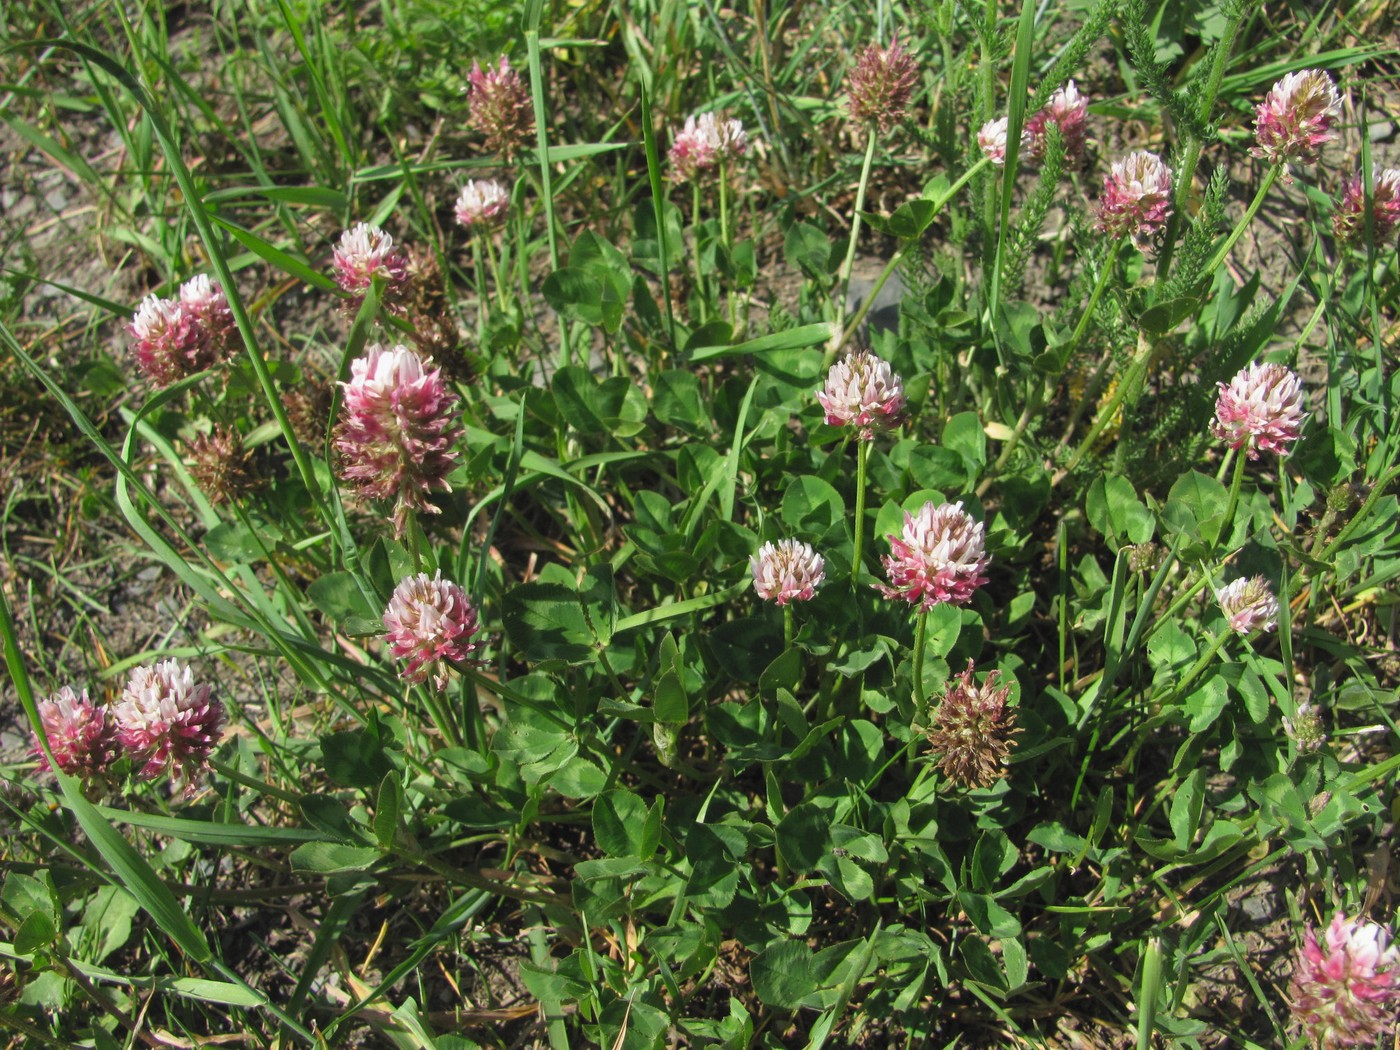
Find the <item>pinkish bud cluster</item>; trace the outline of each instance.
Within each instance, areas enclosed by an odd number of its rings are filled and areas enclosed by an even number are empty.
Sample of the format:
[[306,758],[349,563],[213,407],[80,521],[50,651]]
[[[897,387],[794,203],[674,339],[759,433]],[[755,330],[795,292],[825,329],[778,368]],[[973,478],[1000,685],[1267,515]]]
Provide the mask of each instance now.
[[390,300],[396,298],[408,280],[408,257],[403,248],[395,244],[393,237],[379,227],[362,222],[343,233],[338,244],[333,250],[333,267],[337,284],[357,304],[362,300],[377,275],[385,280],[384,298]]
[[691,180],[745,154],[748,148],[748,136],[741,122],[736,119],[720,117],[713,113],[704,113],[697,116],[688,117],[682,130],[675,134],[669,156],[676,181],[681,182]]
[[1290,444],[1298,439],[1305,416],[1301,381],[1297,375],[1282,365],[1256,362],[1240,372],[1228,384],[1220,383],[1215,415],[1211,428],[1213,434],[1235,449],[1246,448],[1249,459],[1256,459],[1260,449],[1282,456],[1288,453]]
[[1137,151],[1113,163],[1104,183],[1104,190],[1098,206],[1097,228],[1113,237],[1131,236],[1138,248],[1146,251],[1154,234],[1166,224],[1172,212],[1172,171],[1156,155],[1145,151]]
[[872,440],[875,432],[887,430],[898,425],[905,401],[901,378],[893,372],[889,363],[867,351],[850,352],[830,368],[824,388],[815,395],[825,411],[827,424],[833,426],[849,426],[857,428],[860,440]]
[[917,82],[919,70],[915,58],[895,39],[888,48],[871,45],[862,50],[848,78],[848,110],[853,120],[863,124],[877,126],[881,135],[887,135],[903,118]]
[[794,600],[805,601],[812,599],[816,588],[824,581],[824,559],[807,543],[792,539],[785,539],[776,543],[766,542],[750,559],[750,566],[756,592],[760,598],[773,601],[781,607]]
[[[1388,241],[1400,220],[1400,169],[1389,168],[1372,175],[1372,215],[1374,239],[1378,245]],[[1337,240],[1344,244],[1355,244],[1363,239],[1365,232],[1365,196],[1362,173],[1358,172],[1346,184],[1333,216],[1333,229]]]
[[425,572],[404,578],[397,586],[383,615],[389,646],[395,658],[407,662],[399,677],[420,684],[434,671],[440,689],[446,682],[447,662],[465,662],[477,646],[469,640],[478,630],[477,612],[467,593],[458,584],[443,580],[439,571],[431,578]]
[[1026,119],[1024,134],[1028,140],[1024,148],[1028,161],[1037,162],[1044,157],[1048,125],[1053,124],[1058,126],[1067,160],[1074,164],[1081,162],[1084,156],[1087,127],[1087,103],[1079,93],[1074,81],[1070,80],[1066,85],[1053,93],[1046,105]]
[[883,595],[920,605],[925,611],[940,603],[965,604],[988,578],[984,573],[991,560],[985,552],[985,527],[963,510],[962,502],[938,505],[928,500],[915,515],[906,512],[902,536],[887,535],[893,555],[882,558],[890,586],[876,585]]
[[[1001,117],[987,122],[979,131],[977,137],[979,147],[985,156],[996,166],[1004,166],[1006,161],[1009,121],[1007,117]],[[1021,137],[1021,147],[1024,151],[1030,144],[1030,136],[1024,127]]]
[[352,484],[361,497],[372,500],[396,500],[394,519],[397,536],[405,534],[410,509],[434,514],[439,511],[427,498],[429,493],[451,491],[445,476],[456,463],[457,453],[453,446],[460,427],[455,418],[457,397],[448,390],[438,369],[402,344],[389,347],[373,343],[362,357],[351,363],[351,380],[343,384],[344,394],[333,442],[341,457],[340,476]]
[[487,66],[484,70],[476,60],[468,76],[469,126],[485,136],[487,151],[499,154],[508,160],[527,144],[534,130],[533,110],[530,95],[520,76],[511,66],[506,57],[502,55],[496,67]]
[[981,686],[975,681],[973,661],[969,660],[965,672],[953,677],[945,697],[935,710],[928,736],[933,752],[939,756],[939,767],[949,779],[965,787],[988,787],[1004,775],[1013,742],[1019,730],[1015,728],[1016,711],[1006,705],[1012,686],[1002,683],[999,671],[993,670]]
[[1335,84],[1326,73],[1314,68],[1287,74],[1276,82],[1265,99],[1256,107],[1255,124],[1256,146],[1251,149],[1251,154],[1274,164],[1311,163],[1319,159],[1321,147],[1336,136],[1331,124],[1341,113],[1341,103]]
[[[64,686],[53,696],[39,702],[38,711],[44,732],[58,768],[65,773],[85,779],[101,777],[118,757],[120,750],[116,721],[105,706],[92,702],[86,690],[78,694],[71,686]],[[51,768],[36,735],[32,754],[38,758],[40,772]]]
[[164,386],[210,367],[227,357],[242,344],[225,295],[220,286],[205,275],[199,275],[182,285],[177,299],[165,299],[151,294],[143,300],[127,329],[133,340],[132,352],[141,370],[155,383]]
[[1271,631],[1276,625],[1279,607],[1271,587],[1265,577],[1257,575],[1252,577],[1238,579],[1225,586],[1217,595],[1217,599],[1231,629],[1243,636],[1257,631]]
[[220,740],[226,717],[223,705],[213,698],[209,684],[196,684],[190,667],[175,660],[169,660],[137,668],[128,680],[115,710],[119,741],[131,754],[139,776],[147,780],[168,772],[175,787],[183,785],[186,798],[195,794],[210,759]]
[[500,226],[505,220],[510,204],[510,192],[497,180],[469,180],[463,187],[455,203],[455,213],[458,224],[471,230],[489,230]]
[[1310,1043],[1325,1049],[1374,1046],[1380,1037],[1392,1031],[1400,1005],[1400,954],[1387,929],[1363,918],[1349,919],[1339,910],[1327,928],[1321,945],[1310,925],[1306,930],[1287,993],[1294,1020]]

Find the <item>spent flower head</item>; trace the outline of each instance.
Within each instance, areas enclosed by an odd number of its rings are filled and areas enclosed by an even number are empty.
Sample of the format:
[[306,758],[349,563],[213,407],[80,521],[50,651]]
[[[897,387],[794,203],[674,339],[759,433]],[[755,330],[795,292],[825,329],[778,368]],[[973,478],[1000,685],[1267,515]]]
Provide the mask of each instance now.
[[945,776],[964,787],[986,788],[1004,775],[1015,736],[1021,731],[1015,727],[1016,712],[1006,704],[1012,687],[1004,682],[999,671],[993,669],[981,685],[975,681],[973,660],[969,660],[965,671],[953,677],[944,698],[935,710],[928,733],[932,751],[939,756],[938,763]]
[[442,580],[440,569],[432,578],[425,573],[406,577],[398,584],[383,615],[389,645],[394,657],[407,662],[399,677],[420,684],[433,672],[439,689],[446,683],[447,661],[460,662],[467,660],[477,646],[470,640],[478,628],[477,610],[463,588],[454,582]]
[[1113,163],[1104,181],[1104,190],[1097,209],[1097,228],[1113,237],[1130,236],[1140,250],[1148,250],[1152,238],[1166,223],[1172,212],[1172,171],[1154,153],[1137,151]]
[[1044,155],[1048,125],[1052,123],[1058,127],[1067,159],[1077,164],[1084,156],[1087,127],[1087,103],[1078,91],[1074,81],[1070,80],[1067,84],[1055,91],[1045,105],[1026,120],[1024,135],[1026,139],[1025,152],[1030,161],[1039,161]]
[[1242,635],[1247,635],[1256,630],[1269,631],[1276,626],[1278,611],[1278,602],[1267,579],[1259,575],[1237,579],[1221,589],[1217,595],[1217,600],[1232,629]]
[[964,511],[962,503],[938,504],[928,500],[915,515],[905,512],[902,536],[887,535],[893,554],[882,559],[891,585],[876,585],[886,597],[901,599],[920,606],[925,611],[940,603],[967,604],[976,589],[988,581],[985,572],[991,558],[985,553],[985,532],[983,524]]
[[1260,449],[1282,456],[1288,453],[1290,444],[1298,439],[1304,418],[1302,385],[1299,377],[1283,365],[1255,362],[1236,374],[1229,384],[1219,383],[1215,417],[1211,425],[1212,433],[1235,449],[1245,448],[1249,459],[1257,459]]
[[1400,1004],[1400,952],[1391,941],[1389,929],[1361,917],[1349,918],[1339,910],[1324,933],[1321,944],[1310,924],[1305,931],[1303,944],[1297,958],[1287,994],[1294,1020],[1310,1042],[1327,1050],[1345,1047],[1370,1047],[1393,1027]]
[[833,426],[849,426],[857,428],[860,440],[872,440],[875,432],[887,430],[899,424],[905,401],[901,377],[894,373],[889,363],[866,350],[850,352],[830,368],[824,388],[815,395],[824,410],[827,424]]
[[783,539],[775,543],[767,542],[749,559],[755,590],[760,598],[773,601],[781,607],[792,601],[807,601],[814,597],[815,589],[824,581],[824,560],[809,544],[793,539]]
[[1287,74],[1274,84],[1266,98],[1255,108],[1255,144],[1250,154],[1274,164],[1285,165],[1290,162],[1310,163],[1318,160],[1322,146],[1336,136],[1331,126],[1341,112],[1341,101],[1335,84],[1325,72],[1313,68]]
[[389,301],[396,297],[408,280],[408,259],[405,250],[396,244],[392,236],[377,226],[362,222],[343,232],[333,252],[332,260],[335,278],[340,288],[351,297],[351,303],[359,304],[377,275],[385,280],[384,296]]
[[1297,705],[1295,716],[1284,716],[1282,720],[1285,731],[1293,739],[1300,753],[1309,753],[1318,750],[1326,741],[1326,731],[1320,716],[1310,701],[1303,701]]
[[903,119],[918,79],[918,65],[914,57],[895,38],[887,49],[872,44],[862,50],[847,79],[848,109],[852,119],[860,123],[878,127],[880,134],[886,135]]
[[[1392,232],[1400,222],[1400,169],[1389,168],[1372,174],[1372,218],[1375,243],[1381,245],[1390,239]],[[1336,239],[1344,244],[1358,244],[1365,235],[1365,196],[1362,174],[1358,173],[1346,182],[1333,216],[1333,228]]]
[[151,779],[166,771],[172,778],[172,787],[184,786],[185,797],[193,796],[223,733],[226,715],[222,704],[212,697],[210,685],[195,682],[189,666],[173,659],[134,669],[114,710],[120,743],[131,753],[142,779]]
[[452,491],[445,477],[455,464],[458,454],[453,444],[461,428],[456,418],[457,398],[445,386],[439,369],[407,347],[372,344],[363,357],[351,362],[351,380],[343,384],[344,396],[333,442],[341,457],[340,476],[353,485],[361,497],[372,500],[396,500],[394,519],[397,536],[405,534],[410,509],[434,514],[440,510],[427,499],[429,493]]
[[505,220],[510,205],[510,194],[506,187],[496,180],[468,180],[463,187],[455,203],[456,222],[470,230],[489,230],[501,226]]
[[469,126],[485,136],[487,150],[510,160],[522,147],[527,145],[534,130],[533,106],[530,94],[519,74],[513,69],[505,56],[501,56],[495,68],[489,65],[484,69],[475,60],[468,76]]
[[254,482],[250,467],[251,453],[244,448],[241,437],[235,429],[216,423],[210,434],[199,434],[188,444],[186,464],[190,474],[213,505],[219,505],[231,501],[246,492]]
[[[65,685],[51,697],[41,700],[37,706],[41,724],[58,768],[65,773],[84,779],[102,777],[121,752],[116,722],[105,705],[94,703],[85,689],[80,693]],[[38,759],[40,772],[51,768],[35,734],[32,755]]]

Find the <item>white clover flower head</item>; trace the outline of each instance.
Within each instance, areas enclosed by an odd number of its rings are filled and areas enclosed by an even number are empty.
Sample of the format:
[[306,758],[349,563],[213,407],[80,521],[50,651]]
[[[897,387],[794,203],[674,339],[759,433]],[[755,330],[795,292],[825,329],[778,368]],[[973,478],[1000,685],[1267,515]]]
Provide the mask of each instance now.
[[809,544],[793,539],[784,539],[776,543],[766,542],[749,560],[756,593],[762,598],[782,606],[792,601],[807,601],[814,597],[815,590],[824,581],[824,560]]

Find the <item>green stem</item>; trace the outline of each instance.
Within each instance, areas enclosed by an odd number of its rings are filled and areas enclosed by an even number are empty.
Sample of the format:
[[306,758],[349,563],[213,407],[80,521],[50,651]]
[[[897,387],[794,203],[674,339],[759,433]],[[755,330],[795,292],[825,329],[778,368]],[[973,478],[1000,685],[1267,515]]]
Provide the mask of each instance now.
[[1075,469],[1127,398],[1130,391],[1139,386],[1152,356],[1153,347],[1149,346],[1140,349],[1108,403],[1101,408],[1089,432],[1080,443],[1067,467],[1052,480],[1052,486]]
[[[911,246],[907,244],[898,250],[885,266],[859,308],[847,323],[839,339],[826,353],[822,370],[830,368],[840,351],[849,341],[865,318],[879,292],[902,261]],[[985,156],[963,173],[935,203],[930,220],[984,167],[991,163]]]
[[1193,665],[1179,681],[1166,698],[1161,701],[1161,706],[1164,708],[1179,701],[1201,673],[1214,659],[1228,637],[1235,631],[1227,625],[1213,640],[1207,651],[1201,654]]
[[701,193],[698,181],[693,181],[692,223],[693,235],[693,258],[696,282],[696,292],[699,302],[699,322],[702,326],[708,318],[708,295],[701,260],[702,249],[701,206]]
[[1247,456],[1242,454],[1242,450],[1236,453],[1236,459],[1229,494],[1227,508],[1219,534],[1221,540],[1228,539],[1238,504],[1247,460]]
[[792,607],[790,603],[786,603],[783,607],[784,625],[784,649],[786,651],[792,648],[794,632],[794,616]]
[[857,437],[857,480],[852,567],[852,584],[858,585],[862,562],[862,554],[864,527],[867,467],[870,442]]
[[838,285],[840,290],[837,305],[837,316],[844,316],[847,308],[847,299],[861,225],[861,214],[864,208],[877,140],[876,130],[873,125],[868,132],[867,141],[852,219],[850,237],[845,258],[839,272]]
[[486,288],[485,268],[483,264],[481,245],[481,234],[472,237],[472,250],[474,266],[474,274],[477,297],[477,314],[476,321],[478,346],[485,345],[485,327],[488,298]]
[[927,633],[928,610],[924,608],[919,611],[914,648],[913,691],[913,698],[915,710],[919,708],[922,698],[922,675]]
[[1244,215],[1236,225],[1203,272],[1207,276],[1211,275],[1224,261],[1257,213],[1265,197],[1282,171],[1282,166],[1276,165],[1270,168]]
[[[728,203],[728,164],[722,159],[718,166],[719,178],[720,229],[721,243],[724,250],[727,265],[733,267],[733,262]],[[732,328],[736,320],[736,305],[734,299],[732,285],[726,284],[724,294],[727,307],[727,315]]]

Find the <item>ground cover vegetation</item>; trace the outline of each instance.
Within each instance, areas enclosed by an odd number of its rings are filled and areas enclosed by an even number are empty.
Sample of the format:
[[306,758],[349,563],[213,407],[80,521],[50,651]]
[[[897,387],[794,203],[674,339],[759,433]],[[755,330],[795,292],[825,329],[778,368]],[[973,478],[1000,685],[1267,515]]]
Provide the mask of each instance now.
[[1392,837],[1397,811],[1397,231],[1400,215],[1393,11],[1380,4],[1108,1],[1052,4],[483,3],[274,0],[175,6],[39,2],[6,7],[0,76],[6,155],[0,309],[5,554],[0,592],[12,733],[0,764],[0,1027],[12,1046],[1376,1047],[1394,1045],[1400,1001]]

